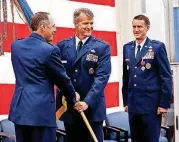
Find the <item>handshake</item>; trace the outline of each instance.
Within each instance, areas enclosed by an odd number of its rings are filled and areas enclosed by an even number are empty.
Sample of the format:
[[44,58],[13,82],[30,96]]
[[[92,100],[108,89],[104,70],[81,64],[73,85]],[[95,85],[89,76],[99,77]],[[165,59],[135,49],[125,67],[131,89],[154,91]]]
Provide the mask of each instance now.
[[75,105],[74,104],[74,109],[75,109],[79,112],[80,112],[84,111],[88,109],[88,104],[86,102],[82,101],[80,101],[80,95],[76,92],[75,91],[76,95],[76,101],[77,101]]

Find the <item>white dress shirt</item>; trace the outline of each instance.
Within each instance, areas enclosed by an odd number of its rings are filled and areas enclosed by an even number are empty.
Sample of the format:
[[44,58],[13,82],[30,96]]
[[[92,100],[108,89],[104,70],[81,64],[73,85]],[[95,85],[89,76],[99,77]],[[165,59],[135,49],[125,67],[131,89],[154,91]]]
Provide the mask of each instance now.
[[136,58],[137,50],[138,50],[137,46],[140,45],[141,46],[140,51],[141,51],[146,41],[147,37],[139,44],[136,42],[135,51],[135,56]]
[[[75,35],[76,41],[76,50],[78,46],[78,44],[81,40],[76,36]],[[83,44],[81,45],[85,45],[84,44],[87,40],[89,37],[87,37],[83,39],[82,42]]]

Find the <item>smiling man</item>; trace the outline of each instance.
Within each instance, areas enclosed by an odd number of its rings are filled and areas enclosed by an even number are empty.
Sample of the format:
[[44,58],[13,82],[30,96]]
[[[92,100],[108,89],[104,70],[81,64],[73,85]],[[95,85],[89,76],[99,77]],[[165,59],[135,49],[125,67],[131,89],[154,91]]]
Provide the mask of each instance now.
[[123,88],[122,88],[125,111],[128,111],[129,115],[129,120],[131,132],[132,142],[158,142],[160,133],[161,121],[161,115],[166,112],[170,105],[170,101],[172,92],[172,78],[170,66],[167,55],[164,43],[160,42],[161,41],[152,40],[147,37],[147,33],[150,28],[150,23],[149,18],[143,15],[135,16],[132,22],[133,29],[133,33],[136,40],[128,43],[124,45],[123,50]]
[[[103,131],[102,127],[103,121],[106,116],[106,110],[104,93],[104,89],[108,81],[111,72],[110,49],[109,44],[100,39],[96,38],[91,35],[93,30],[93,20],[94,16],[91,10],[86,8],[80,8],[75,11],[73,16],[73,20],[76,31],[76,35],[71,38],[66,39],[62,41],[57,44],[60,50],[60,55],[64,66],[66,70],[68,75],[71,79],[75,88],[75,91],[80,94],[80,101],[76,103],[75,108],[78,111],[68,109],[65,113],[63,117],[63,122],[64,120],[65,127],[67,134],[68,142],[91,142],[93,141],[88,130],[79,113],[78,112],[84,111],[91,125],[93,130],[96,135],[99,142],[103,142]],[[57,98],[57,104],[58,106],[59,99],[63,94],[58,93]]]

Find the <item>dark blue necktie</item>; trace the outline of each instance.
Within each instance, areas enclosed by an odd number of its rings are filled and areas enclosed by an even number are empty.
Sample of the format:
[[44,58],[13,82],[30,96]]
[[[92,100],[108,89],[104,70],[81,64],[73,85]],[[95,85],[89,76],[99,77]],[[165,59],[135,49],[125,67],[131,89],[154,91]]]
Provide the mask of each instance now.
[[140,52],[141,46],[139,45],[138,44],[137,48],[136,61],[139,59]]
[[83,44],[84,43],[80,40],[77,46],[77,55],[79,55],[81,49]]

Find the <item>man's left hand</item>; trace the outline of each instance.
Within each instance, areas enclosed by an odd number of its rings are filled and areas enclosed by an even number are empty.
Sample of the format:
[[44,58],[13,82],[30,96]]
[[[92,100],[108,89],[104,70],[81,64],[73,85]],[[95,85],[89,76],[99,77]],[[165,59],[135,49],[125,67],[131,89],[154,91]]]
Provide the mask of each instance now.
[[74,107],[78,112],[80,112],[84,111],[88,109],[88,104],[86,102],[80,101],[76,103]]
[[158,115],[161,114],[165,113],[169,110],[166,108],[164,108],[158,107],[157,113]]

